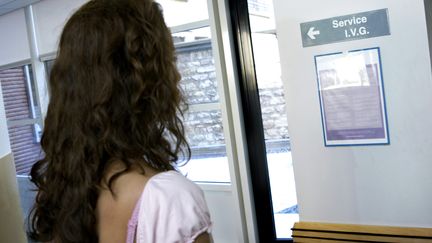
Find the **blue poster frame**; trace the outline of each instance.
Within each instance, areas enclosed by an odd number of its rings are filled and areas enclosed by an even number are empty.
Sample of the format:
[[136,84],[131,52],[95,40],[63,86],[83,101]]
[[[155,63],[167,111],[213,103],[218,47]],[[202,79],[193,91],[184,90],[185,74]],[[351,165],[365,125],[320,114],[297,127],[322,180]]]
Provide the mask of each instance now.
[[[321,119],[321,123],[323,136],[324,146],[327,147],[336,147],[359,146],[369,146],[386,145],[390,145],[390,140],[389,125],[387,113],[387,109],[385,93],[384,81],[382,65],[380,47],[370,47],[372,48],[367,48],[351,50],[347,51],[346,53],[351,53],[363,51],[375,50],[377,51],[379,71],[379,75],[380,95],[382,99],[382,117],[385,133],[385,142],[366,142],[362,143],[360,138],[357,143],[343,143],[339,144],[337,143],[329,144],[327,138],[324,113],[323,101],[322,100],[320,79],[318,71],[318,67],[317,58],[325,56],[338,55],[342,54],[345,52],[335,52],[323,54],[315,55],[314,58],[315,67],[318,93]],[[362,140],[367,140],[366,138]]]

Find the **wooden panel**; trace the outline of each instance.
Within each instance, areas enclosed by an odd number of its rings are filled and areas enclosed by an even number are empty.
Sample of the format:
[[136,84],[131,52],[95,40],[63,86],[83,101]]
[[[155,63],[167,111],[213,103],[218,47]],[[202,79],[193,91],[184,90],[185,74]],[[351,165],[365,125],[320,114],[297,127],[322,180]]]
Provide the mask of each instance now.
[[21,209],[17,181],[14,169],[14,159],[11,153],[10,153],[5,156],[0,158],[0,243],[25,243],[27,242],[23,224],[24,226],[24,220]]
[[384,242],[419,243],[432,242],[432,228],[426,228],[399,227],[385,226],[358,225],[340,224],[318,223],[310,222],[299,222],[294,224],[293,235],[294,242],[375,242]]

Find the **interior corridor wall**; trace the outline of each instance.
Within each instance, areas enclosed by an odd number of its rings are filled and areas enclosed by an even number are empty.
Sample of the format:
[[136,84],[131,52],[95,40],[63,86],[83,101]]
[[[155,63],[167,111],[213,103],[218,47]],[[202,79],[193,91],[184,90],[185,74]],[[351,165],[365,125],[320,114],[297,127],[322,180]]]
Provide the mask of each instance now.
[[30,59],[30,52],[28,36],[26,26],[24,10],[20,9],[1,16],[0,17],[0,66],[21,61]]
[[1,91],[1,84],[0,87],[0,158],[1,158],[11,153],[11,149],[9,140],[6,117],[4,105],[2,92]]
[[66,22],[73,13],[88,0],[44,0],[32,5],[34,13],[34,18],[37,36],[38,47],[39,49],[39,54],[43,56],[43,55],[50,54],[56,52],[60,35],[63,28]]
[[[361,1],[329,0],[325,1],[317,0],[291,1],[276,0],[274,5],[277,23],[277,31],[281,56],[282,74],[286,92],[288,120],[290,130],[294,168],[300,215],[300,221],[357,224],[423,227],[432,227],[432,111],[432,77],[423,0],[365,0]],[[317,82],[314,60],[315,55],[367,48],[380,47],[390,139],[390,145],[366,146],[328,147],[324,146]],[[300,23],[379,9],[387,8],[391,35],[380,37],[303,48],[300,30]]]

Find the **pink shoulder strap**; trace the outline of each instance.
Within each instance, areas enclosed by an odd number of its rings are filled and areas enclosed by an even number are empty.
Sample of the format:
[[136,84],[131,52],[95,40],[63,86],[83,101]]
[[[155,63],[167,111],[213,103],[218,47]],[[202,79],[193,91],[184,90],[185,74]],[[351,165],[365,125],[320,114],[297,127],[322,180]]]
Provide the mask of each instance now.
[[141,195],[135,206],[133,213],[128,223],[127,238],[126,243],[134,243],[138,221],[139,212],[140,208],[140,204],[142,196],[143,195]]

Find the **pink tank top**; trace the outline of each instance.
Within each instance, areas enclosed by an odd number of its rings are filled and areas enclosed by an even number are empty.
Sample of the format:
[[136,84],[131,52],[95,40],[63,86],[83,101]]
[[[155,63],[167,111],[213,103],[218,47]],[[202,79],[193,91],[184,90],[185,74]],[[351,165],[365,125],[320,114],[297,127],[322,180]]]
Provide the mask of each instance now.
[[135,238],[136,230],[138,223],[139,209],[140,207],[141,197],[140,197],[135,207],[132,215],[128,223],[127,238],[126,243],[134,243]]
[[158,174],[149,179],[135,207],[128,224],[127,238],[126,243],[191,243],[201,234],[205,232],[210,233],[212,224],[209,213],[202,190],[195,184],[179,173],[175,171],[166,171]]

